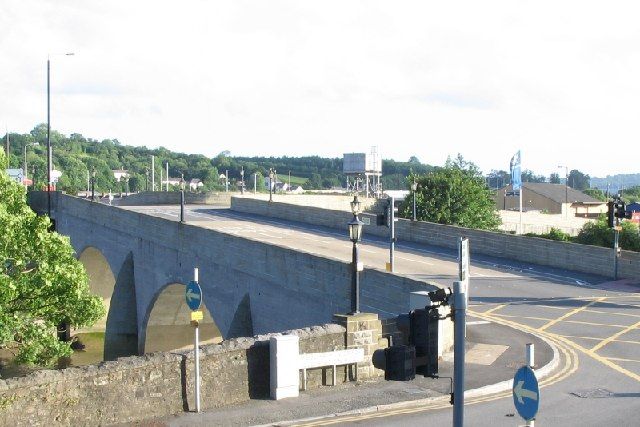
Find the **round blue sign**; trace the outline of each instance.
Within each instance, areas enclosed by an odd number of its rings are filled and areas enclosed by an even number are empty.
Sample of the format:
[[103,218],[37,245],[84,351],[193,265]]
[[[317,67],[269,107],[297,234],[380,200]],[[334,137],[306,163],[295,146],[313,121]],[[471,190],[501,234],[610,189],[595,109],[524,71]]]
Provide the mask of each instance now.
[[200,308],[202,301],[202,290],[198,282],[192,281],[186,286],[185,296],[187,304],[192,311],[198,310]]
[[520,416],[527,421],[534,419],[538,411],[540,398],[538,382],[534,372],[529,366],[523,366],[515,374],[513,382],[513,398],[515,407]]

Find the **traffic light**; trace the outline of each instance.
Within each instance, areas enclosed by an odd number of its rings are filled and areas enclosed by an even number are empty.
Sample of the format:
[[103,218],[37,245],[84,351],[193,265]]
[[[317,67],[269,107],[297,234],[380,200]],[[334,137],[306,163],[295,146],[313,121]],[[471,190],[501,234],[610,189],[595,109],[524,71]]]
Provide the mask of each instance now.
[[428,377],[436,377],[438,373],[438,327],[439,317],[438,306],[430,306],[423,309],[416,309],[407,314],[400,314],[397,319],[397,328],[407,337],[408,345],[394,345],[383,350],[374,351],[373,363],[376,368],[385,370],[385,380],[407,381],[415,378],[416,373]]
[[626,212],[626,207],[624,201],[620,199],[619,199],[615,201],[615,217],[622,219],[624,219],[628,218],[628,216]]
[[[416,354],[415,347],[404,345],[395,345],[382,350],[377,350],[374,354],[373,361],[376,368],[385,370],[385,380],[400,381],[409,381],[415,379],[416,367]],[[375,357],[377,355],[382,357]]]
[[420,374],[426,377],[433,377],[438,375],[438,330],[439,314],[437,306],[431,306],[424,309],[419,309],[413,310],[410,314],[411,323],[409,341],[415,347],[416,357],[416,373]]
[[376,224],[379,226],[387,226],[387,213],[386,215],[387,210],[385,207],[385,212],[381,214],[377,214],[376,219]]
[[609,201],[607,204],[608,208],[607,215],[607,223],[609,228],[613,228],[615,224],[615,205],[613,201]]

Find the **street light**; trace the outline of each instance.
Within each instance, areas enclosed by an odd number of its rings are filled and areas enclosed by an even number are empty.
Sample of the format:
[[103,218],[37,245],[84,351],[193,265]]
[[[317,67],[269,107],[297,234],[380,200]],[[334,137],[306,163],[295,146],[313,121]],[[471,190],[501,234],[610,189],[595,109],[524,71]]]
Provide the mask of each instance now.
[[418,185],[414,176],[413,184],[412,182],[411,187],[413,194],[413,219],[411,220],[415,221],[417,220],[416,209],[416,192]]
[[[28,143],[24,145],[24,177],[25,183],[28,178],[28,174],[27,151],[27,147],[30,146],[39,146],[39,142],[35,142],[31,143]],[[28,184],[25,184],[26,187],[28,187]]]
[[361,203],[359,202],[357,194],[356,194],[353,201],[350,202],[353,218],[348,224],[349,233],[350,239],[353,243],[352,258],[352,272],[351,295],[351,314],[359,314],[359,272],[360,270],[359,263],[358,242],[361,240],[363,223],[358,217],[360,210]]
[[569,211],[568,202],[568,166],[564,165],[558,165],[558,168],[565,168],[565,216],[568,217],[568,209]]
[[[52,182],[51,178],[52,164],[52,152],[50,140],[50,71],[50,59],[48,56],[47,61],[47,212],[50,219],[51,217],[51,188]],[[63,55],[67,56],[73,56],[75,53],[70,52]]]
[[241,194],[244,194],[244,189],[245,185],[244,180],[244,167],[242,167],[241,172]]
[[273,190],[273,180],[275,172],[273,168],[270,168],[269,171],[269,202],[272,202],[273,200],[272,196]]
[[95,167],[92,171],[91,176],[92,174],[91,181],[91,198],[92,202],[95,201],[95,186],[96,174]]
[[180,187],[181,191],[180,192],[180,221],[181,223],[185,223],[184,216],[185,196],[184,191],[185,187],[184,174],[181,174]]

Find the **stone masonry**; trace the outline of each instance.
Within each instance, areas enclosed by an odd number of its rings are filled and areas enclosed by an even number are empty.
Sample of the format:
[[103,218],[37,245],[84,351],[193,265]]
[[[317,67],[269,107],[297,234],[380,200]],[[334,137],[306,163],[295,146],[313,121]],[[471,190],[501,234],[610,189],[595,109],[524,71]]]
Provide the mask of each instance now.
[[384,376],[384,371],[377,369],[373,366],[372,357],[374,352],[379,349],[383,349],[387,347],[387,340],[382,338],[382,324],[377,314],[371,313],[360,313],[347,315],[337,314],[334,317],[334,322],[346,328],[346,333],[345,337],[347,349],[358,348],[363,348],[365,352],[365,362],[358,364],[357,379],[362,380]]

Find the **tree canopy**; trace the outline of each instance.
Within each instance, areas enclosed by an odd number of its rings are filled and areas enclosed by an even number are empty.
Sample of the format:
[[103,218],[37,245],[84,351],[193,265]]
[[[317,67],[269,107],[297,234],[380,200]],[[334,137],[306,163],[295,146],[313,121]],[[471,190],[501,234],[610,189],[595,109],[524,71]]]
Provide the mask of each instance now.
[[[455,160],[448,159],[444,167],[438,167],[423,175],[410,175],[407,183],[412,183],[415,179],[418,185],[416,193],[417,216],[419,220],[479,229],[496,229],[501,222],[496,210],[494,201],[484,179],[476,165],[463,159],[459,154]],[[411,196],[406,199],[400,209],[401,215],[407,218],[412,217],[413,201]]]
[[14,351],[17,363],[33,363],[41,365],[50,365],[60,357],[70,354],[70,343],[59,342],[55,333],[57,324],[65,322],[78,326],[89,326],[104,315],[104,308],[101,298],[90,295],[87,275],[81,263],[76,259],[68,238],[49,231],[50,220],[45,216],[38,216],[27,206],[23,187],[10,179],[4,170],[6,166],[5,154],[0,152],[0,229],[2,233],[0,248],[0,347]]

